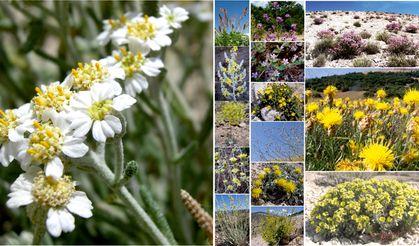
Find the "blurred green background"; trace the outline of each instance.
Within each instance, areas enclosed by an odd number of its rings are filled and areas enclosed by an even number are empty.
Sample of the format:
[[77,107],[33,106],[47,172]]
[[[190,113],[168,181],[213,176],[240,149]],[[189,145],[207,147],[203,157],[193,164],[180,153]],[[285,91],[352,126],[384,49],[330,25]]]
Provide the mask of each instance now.
[[[181,202],[179,192],[182,187],[203,205],[206,211],[212,214],[212,118],[212,2],[184,2],[178,3],[171,1],[168,5],[183,7],[190,12],[190,17],[183,27],[171,35],[175,44],[164,50],[162,58],[166,68],[159,77],[149,80],[150,88],[137,98],[138,102],[134,108],[127,113],[128,131],[124,138],[126,161],[135,160],[140,164],[139,173],[126,185],[138,201],[145,206],[140,190],[147,191],[164,213],[176,239],[179,244],[208,244],[207,238],[194,221]],[[111,54],[112,46],[100,47],[94,39],[102,31],[102,20],[117,17],[128,11],[141,12],[150,16],[157,15],[162,2],[116,1],[0,1],[0,109],[16,108],[29,100],[34,96],[36,86],[54,81],[62,81],[70,70],[80,62],[87,62],[93,59],[99,59]],[[150,238],[120,201],[97,176],[84,173],[79,170],[72,170],[74,179],[79,182],[79,189],[85,191],[94,204],[94,216],[86,220],[76,217],[76,230],[55,239],[47,236],[45,243],[52,244],[154,244]],[[5,206],[10,185],[22,171],[17,163],[12,163],[8,168],[0,167],[0,244],[27,243],[33,228],[26,216],[25,209],[11,210]],[[112,145],[108,144],[108,151],[112,154]],[[170,126],[174,129],[171,135]]]

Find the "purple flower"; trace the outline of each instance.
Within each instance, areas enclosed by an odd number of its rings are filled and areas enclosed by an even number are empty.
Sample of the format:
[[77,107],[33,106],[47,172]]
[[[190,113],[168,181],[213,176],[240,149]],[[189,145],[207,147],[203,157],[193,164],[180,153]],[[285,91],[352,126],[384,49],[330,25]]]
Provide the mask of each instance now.
[[253,38],[255,39],[253,40],[258,40],[259,39],[259,35],[257,34],[255,34]]
[[290,16],[291,15],[287,14],[286,13],[285,18],[289,18]]
[[274,33],[270,33],[272,34],[268,34],[267,37],[267,41],[272,41],[276,40],[276,34]]
[[297,26],[297,24],[292,24],[291,26],[291,30],[296,30]]
[[255,72],[251,74],[252,78],[257,78],[258,77],[258,73],[256,72]]
[[296,35],[292,35],[291,37],[291,41],[297,41],[297,36]]
[[289,63],[288,59],[285,58],[281,61],[283,61],[283,65],[284,63],[285,65]]
[[269,14],[264,13],[266,14],[263,14],[263,19],[264,17],[265,21],[269,22],[270,18],[268,15]]
[[280,24],[283,22],[283,18],[278,16],[277,18],[276,16],[276,21],[279,25]]
[[284,33],[283,36],[285,39],[289,37],[289,34],[288,33]]
[[262,29],[262,24],[260,23],[258,23],[257,26],[258,29]]
[[278,6],[278,2],[272,2],[272,7],[276,8]]

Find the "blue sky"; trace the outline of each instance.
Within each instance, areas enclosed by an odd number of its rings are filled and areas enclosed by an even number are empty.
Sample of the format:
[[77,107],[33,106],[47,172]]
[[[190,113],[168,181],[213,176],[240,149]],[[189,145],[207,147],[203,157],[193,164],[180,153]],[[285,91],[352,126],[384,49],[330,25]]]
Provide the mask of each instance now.
[[306,11],[325,11],[327,10],[332,11],[336,10],[353,11],[369,11],[388,12],[392,12],[406,14],[412,14],[419,15],[419,1],[306,1]]
[[295,156],[303,156],[304,152],[304,133],[303,122],[253,122],[251,126],[251,153],[252,161],[286,161]]
[[382,70],[385,68],[332,68],[334,69],[326,68],[306,68],[306,79],[325,77],[323,76],[341,75],[356,72],[362,72],[376,70]]
[[[235,205],[236,209],[249,209],[249,197],[246,193],[242,195],[216,195],[216,211],[225,210],[224,203],[226,206],[227,211],[232,209],[232,205]],[[231,199],[231,198],[233,198],[233,203]]]
[[[219,20],[220,8],[225,8],[227,11],[227,15],[232,19],[235,15],[237,21],[242,12],[244,8],[249,7],[249,2],[247,1],[233,1],[229,0],[231,1],[216,1],[215,4],[215,26],[218,31],[219,24]],[[240,25],[241,26],[245,25],[243,24],[249,21],[249,8],[248,8],[246,16],[242,18],[242,22],[241,20]],[[249,28],[245,29],[244,33],[249,33]]]
[[[266,212],[281,214],[286,212],[288,215],[303,211],[304,210],[303,206],[289,206],[285,207],[252,207],[251,209],[251,213],[262,212],[268,213]],[[283,211],[284,210],[286,211]]]

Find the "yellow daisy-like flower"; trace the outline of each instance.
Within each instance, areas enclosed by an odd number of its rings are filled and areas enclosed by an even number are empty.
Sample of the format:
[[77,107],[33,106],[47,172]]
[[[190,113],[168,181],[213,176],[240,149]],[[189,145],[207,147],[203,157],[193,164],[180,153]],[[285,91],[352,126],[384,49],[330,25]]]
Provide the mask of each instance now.
[[410,164],[418,160],[419,160],[419,150],[416,148],[410,148],[404,155],[403,153],[402,159],[401,159],[403,163],[408,164]]
[[319,105],[315,102],[313,102],[308,104],[307,103],[306,109],[307,113],[311,113],[315,112],[319,109]]
[[365,117],[365,113],[362,111],[355,111],[353,115],[355,119],[356,120],[358,121],[364,118]]
[[305,92],[305,96],[309,98],[309,96],[310,98],[313,94],[312,90],[306,90]]
[[408,113],[408,109],[404,107],[401,107],[399,110],[400,114],[402,115],[406,115]]
[[381,141],[373,142],[364,147],[361,151],[359,156],[363,159],[363,163],[365,167],[369,170],[378,171],[385,171],[392,168],[394,163],[395,158],[392,149],[388,145],[384,145],[382,140]]
[[275,175],[280,176],[282,174],[281,170],[277,169],[274,171]]
[[262,193],[263,192],[261,188],[257,187],[259,188],[253,188],[251,194],[252,197],[256,199],[258,199]]
[[382,99],[384,99],[387,95],[387,94],[384,89],[380,89],[378,90],[377,90],[376,94],[377,98]]
[[344,159],[346,160],[342,160],[337,163],[335,169],[337,171],[358,171],[362,170],[362,162],[358,161],[351,162],[351,161]]
[[419,104],[419,91],[415,89],[411,89],[407,92],[406,92],[403,98],[403,102],[409,105],[412,105]]
[[343,118],[341,112],[337,109],[333,108],[325,107],[322,112],[317,113],[317,118],[320,123],[324,125],[322,126],[327,129],[330,129],[335,126],[340,125],[342,124]]
[[278,187],[282,188],[285,192],[290,193],[294,193],[296,188],[295,184],[292,182],[282,178],[280,179],[276,179],[275,182],[276,183]]
[[377,102],[375,106],[376,109],[378,110],[385,111],[390,109],[391,107],[389,103],[383,102]]
[[335,97],[335,96],[337,92],[337,88],[335,86],[331,85],[327,86],[323,91],[323,92],[326,96],[331,98]]

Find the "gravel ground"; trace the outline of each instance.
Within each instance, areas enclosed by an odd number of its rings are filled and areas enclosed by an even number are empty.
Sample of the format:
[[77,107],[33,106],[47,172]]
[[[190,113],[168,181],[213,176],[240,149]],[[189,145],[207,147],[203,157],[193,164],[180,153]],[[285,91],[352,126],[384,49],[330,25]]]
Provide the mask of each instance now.
[[[386,30],[386,25],[390,23],[389,18],[395,18],[395,22],[399,22],[402,26],[402,30],[397,33],[397,35],[410,37],[419,43],[419,32],[415,33],[409,33],[404,31],[404,26],[411,23],[415,24],[419,23],[419,16],[403,14],[394,14],[378,12],[358,12],[352,11],[348,12],[344,11],[323,11],[319,12],[306,12],[306,23],[305,27],[307,51],[306,67],[313,67],[314,60],[310,55],[316,42],[318,41],[317,32],[333,28],[339,35],[345,32],[352,31],[360,32],[365,30],[371,34],[370,39],[364,39],[364,42],[376,42],[381,48],[380,53],[372,55],[366,55],[364,54],[357,57],[367,57],[372,63],[371,67],[386,67],[388,57],[388,53],[384,52],[387,48],[385,42],[375,40],[376,34],[385,30]],[[331,61],[327,61],[325,67],[353,67],[352,63],[353,59],[339,59]],[[316,26],[313,22],[313,18],[326,16],[324,23]],[[353,25],[357,21],[361,22],[361,26],[357,27]],[[355,16],[359,16],[359,19],[355,19]],[[412,58],[415,56],[407,56]]]
[[[321,241],[315,236],[313,231],[308,221],[310,213],[314,207],[315,202],[333,186],[321,186],[317,185],[315,181],[321,179],[327,179],[324,174],[313,172],[306,172],[305,178],[305,209],[304,213],[306,222],[305,223],[306,236],[304,240],[304,245],[327,245],[325,246],[334,245],[365,245],[369,246],[380,245],[382,244],[375,242],[370,242],[366,236],[365,241],[364,243],[355,242],[345,238],[334,238],[327,242]],[[419,245],[419,227],[414,232],[406,235],[395,240],[385,245],[392,245],[396,246],[405,245]],[[412,173],[407,176],[397,176],[398,180],[406,182],[419,190],[419,178],[417,177],[417,173]],[[394,175],[384,174],[384,175],[374,177],[378,179],[389,178],[396,178]]]

